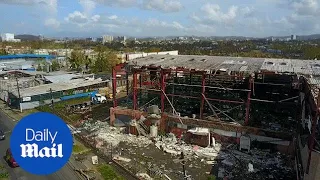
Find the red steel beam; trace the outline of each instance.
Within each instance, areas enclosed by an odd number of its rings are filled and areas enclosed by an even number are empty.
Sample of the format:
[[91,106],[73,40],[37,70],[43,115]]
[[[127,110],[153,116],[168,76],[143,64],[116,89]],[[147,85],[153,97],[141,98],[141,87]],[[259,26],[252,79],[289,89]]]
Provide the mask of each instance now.
[[245,125],[248,125],[249,121],[250,109],[250,102],[251,94],[252,90],[251,92],[252,87],[252,83],[253,79],[251,75],[250,75],[249,79],[249,83],[248,88],[250,91],[248,91],[246,106],[246,112],[245,121]]
[[[203,119],[203,115],[204,107],[205,100],[204,98],[206,97],[202,96],[201,97],[200,112],[200,118]],[[207,74],[203,73],[202,78],[202,94],[205,94],[205,85],[206,75]]]
[[161,72],[161,91],[162,89],[161,96],[161,112],[164,112],[165,106],[165,93],[164,95],[165,91],[165,86],[166,88],[165,80],[166,76],[165,78],[166,75],[163,69]]
[[125,67],[126,63],[121,63],[119,64],[118,64],[112,68],[112,91],[113,95],[112,93],[113,101],[113,107],[117,107],[117,101],[116,97],[117,93],[117,79],[116,74],[117,76],[117,71],[120,71]]
[[112,93],[113,101],[113,106],[114,108],[117,107],[117,103],[116,94],[117,90],[116,92],[117,86],[117,79],[116,74],[117,76],[117,72],[116,69],[117,71],[117,66],[116,66],[112,68],[112,85],[113,95]]
[[138,73],[135,71],[133,75],[133,109],[136,110],[137,110],[137,87],[138,89],[137,84],[138,84],[137,81],[137,77]]

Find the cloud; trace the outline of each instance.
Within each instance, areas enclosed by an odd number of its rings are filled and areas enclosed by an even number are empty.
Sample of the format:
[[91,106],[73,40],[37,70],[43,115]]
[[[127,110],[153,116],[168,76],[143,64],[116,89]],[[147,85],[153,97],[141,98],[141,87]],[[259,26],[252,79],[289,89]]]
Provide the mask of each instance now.
[[53,18],[51,18],[46,20],[45,21],[45,26],[52,28],[57,29],[60,27],[60,22],[57,20]]
[[320,11],[319,0],[294,0],[286,1],[282,0],[281,3],[283,6],[280,7],[290,10],[288,14],[271,21],[268,25],[271,26],[277,27],[277,29],[282,29],[282,31],[286,31],[287,33],[300,34],[309,34],[318,33],[319,31],[320,23],[318,19],[320,18]]
[[108,6],[126,7],[132,7],[137,5],[138,3],[138,1],[136,0],[91,0],[99,4],[102,4]]
[[[102,33],[106,31],[109,32],[113,32],[122,33],[128,35],[136,35],[142,33],[145,35],[159,36],[164,35],[176,35],[183,34],[187,35],[188,33],[195,34],[205,33],[208,28],[211,29],[209,33],[213,33],[213,28],[209,26],[205,25],[201,25],[197,26],[183,24],[177,21],[166,21],[160,20],[156,18],[150,18],[144,21],[140,19],[136,18],[130,18],[120,17],[116,15],[98,15],[88,16],[78,11],[69,14],[65,19],[65,23],[63,27],[67,30],[74,28],[75,24],[77,26],[76,31],[83,32],[98,32]],[[126,31],[130,28],[130,32]]]
[[89,19],[88,18],[87,16],[82,13],[78,11],[74,11],[74,12],[69,14],[65,19],[67,22],[76,24],[81,25],[87,23]]
[[96,7],[96,3],[92,0],[79,0],[79,4],[83,7],[84,11],[84,14],[90,15],[95,8]]
[[180,1],[172,0],[143,0],[142,6],[144,9],[151,10],[155,10],[165,12],[179,12],[183,7]]
[[57,13],[57,0],[0,0],[0,3],[12,5],[21,5],[33,7],[34,6],[42,8],[44,8],[46,12],[53,13]]
[[308,15],[319,16],[320,11],[319,4],[318,0],[291,0],[289,4],[293,9],[297,15],[303,15],[301,16]]
[[209,3],[204,5],[199,9],[199,13],[195,13],[191,14],[190,18],[194,21],[201,24],[212,24],[216,25],[220,24],[221,25],[226,24],[230,25],[236,23],[236,20],[242,18],[248,17],[253,14],[254,10],[255,9],[247,7],[241,8],[237,6],[233,6],[229,7],[227,11],[223,13],[223,11],[218,4],[213,4]]
[[251,7],[245,7],[241,9],[240,12],[243,16],[248,17],[253,16],[255,12],[255,8]]

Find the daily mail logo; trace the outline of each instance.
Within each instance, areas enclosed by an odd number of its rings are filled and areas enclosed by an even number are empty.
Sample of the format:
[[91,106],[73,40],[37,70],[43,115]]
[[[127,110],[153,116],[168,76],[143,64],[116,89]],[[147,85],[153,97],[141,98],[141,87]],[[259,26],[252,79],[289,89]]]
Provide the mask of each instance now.
[[38,144],[35,143],[31,144],[22,144],[20,145],[21,149],[21,157],[25,157],[24,158],[28,157],[32,158],[33,157],[38,158],[38,157],[42,158],[46,157],[50,158],[51,157],[58,157],[62,158],[63,157],[63,153],[62,148],[63,148],[63,144],[58,144],[54,143],[58,133],[57,131],[53,133],[48,129],[44,129],[42,133],[42,131],[36,131],[32,129],[28,128],[26,130],[26,141],[29,142],[34,142],[32,141],[41,142],[51,142],[52,146],[53,147],[44,147],[40,149],[39,148]]
[[[53,114],[47,113],[36,113],[29,115],[20,120],[13,130],[11,135],[10,146],[13,158],[20,167],[31,174],[42,175],[46,175],[54,173],[61,169],[68,161],[72,153],[73,141],[73,137],[68,126],[64,122],[61,118]],[[41,166],[36,166],[33,164],[41,164]]]

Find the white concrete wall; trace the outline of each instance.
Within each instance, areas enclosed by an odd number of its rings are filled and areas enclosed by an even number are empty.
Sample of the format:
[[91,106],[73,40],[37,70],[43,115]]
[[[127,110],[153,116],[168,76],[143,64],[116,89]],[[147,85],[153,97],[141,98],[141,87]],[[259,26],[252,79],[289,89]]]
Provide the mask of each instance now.
[[34,101],[32,102],[28,102],[20,103],[20,109],[25,110],[29,109],[33,109],[40,106],[40,102],[38,101]]
[[[50,99],[48,100],[44,100],[44,102],[41,102],[44,104],[40,104],[40,101],[33,101],[20,103],[20,109],[25,110],[29,109],[33,109],[40,106],[40,105],[44,105],[51,104],[51,100]],[[55,103],[61,101],[61,99],[54,99],[54,101]]]
[[[141,53],[129,54],[128,57],[129,55],[129,60],[132,60],[138,58],[145,57],[149,55],[158,55],[156,54],[161,55],[178,55],[178,51],[166,51],[162,52],[155,52],[147,53],[143,52]],[[122,58],[124,60],[126,60],[126,54],[122,54],[118,56],[120,56],[120,58]]]
[[166,51],[164,52],[160,52],[157,54],[162,55],[168,55],[166,54],[171,55],[178,55],[178,51]]

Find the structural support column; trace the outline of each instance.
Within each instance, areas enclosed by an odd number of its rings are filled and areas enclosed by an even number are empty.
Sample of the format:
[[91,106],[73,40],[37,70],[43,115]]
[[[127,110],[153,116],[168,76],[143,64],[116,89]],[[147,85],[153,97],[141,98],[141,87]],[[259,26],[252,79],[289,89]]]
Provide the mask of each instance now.
[[112,93],[113,101],[113,107],[116,108],[117,106],[117,101],[116,96],[117,90],[116,92],[117,88],[117,76],[116,78],[117,72],[115,67],[113,67],[112,70],[112,85],[113,95]]
[[318,93],[317,100],[317,106],[316,104],[317,108],[316,111],[315,111],[313,116],[312,117],[312,125],[311,136],[309,140],[309,154],[307,168],[306,172],[308,175],[311,161],[312,152],[314,148],[314,146],[316,139],[315,140],[316,132],[317,122],[319,114],[320,100],[320,93]]
[[248,89],[251,91],[248,91],[246,106],[246,112],[245,121],[245,125],[248,125],[249,121],[250,109],[250,101],[252,90],[252,85],[253,79],[251,74],[249,77],[249,80],[248,85],[249,83]]
[[205,85],[206,75],[207,74],[203,73],[202,78],[202,94],[201,98],[200,111],[200,119],[203,119],[203,115],[204,107],[205,100],[204,97],[205,99],[204,93],[205,95]]
[[129,71],[127,66],[126,68],[126,91],[128,97],[129,95]]
[[134,71],[133,78],[133,109],[136,110],[137,110],[137,87],[138,89],[137,85],[138,87],[137,82],[137,75],[138,75],[137,71]]
[[162,90],[161,95],[161,112],[164,112],[165,108],[165,93],[164,95],[165,91],[165,86],[166,88],[165,83],[165,77],[166,79],[165,75],[166,75],[164,71],[165,70],[161,70],[161,84],[160,82],[161,86],[161,92]]

